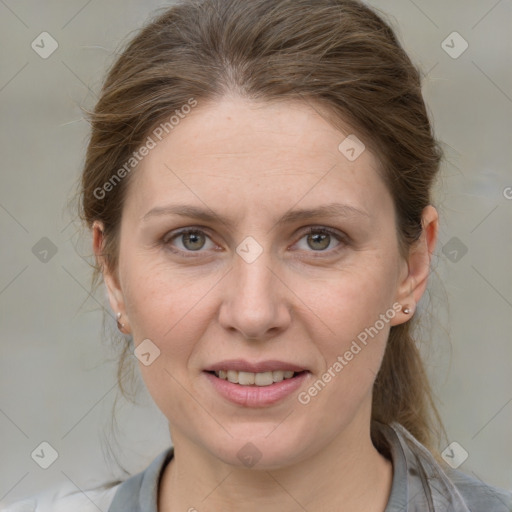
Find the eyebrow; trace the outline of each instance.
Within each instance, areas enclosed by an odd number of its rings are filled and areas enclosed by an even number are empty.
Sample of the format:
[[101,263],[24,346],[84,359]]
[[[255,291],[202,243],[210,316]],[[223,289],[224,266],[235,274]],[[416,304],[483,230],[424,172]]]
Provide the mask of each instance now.
[[[277,226],[318,217],[365,217],[370,218],[370,215],[365,211],[350,205],[338,203],[331,203],[314,208],[290,210],[274,223]],[[194,218],[206,222],[212,222],[219,221],[231,228],[234,224],[230,219],[217,215],[210,209],[205,209],[196,206],[181,204],[173,204],[169,205],[156,207],[147,212],[140,220],[144,222],[153,217],[158,216],[175,215],[185,217]]]

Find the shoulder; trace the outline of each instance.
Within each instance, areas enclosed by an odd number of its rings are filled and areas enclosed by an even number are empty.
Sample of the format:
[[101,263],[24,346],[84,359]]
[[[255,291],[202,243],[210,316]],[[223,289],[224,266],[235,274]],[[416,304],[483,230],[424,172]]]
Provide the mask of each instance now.
[[0,504],[0,512],[98,512],[98,509],[107,512],[120,483],[115,483],[81,491],[77,491],[75,487],[64,485],[52,488],[28,498],[6,505]]
[[393,423],[389,425],[376,425],[380,431],[386,437],[393,461],[394,467],[394,476],[393,489],[395,493],[393,504],[397,502],[400,506],[388,510],[403,510],[403,503],[408,503],[407,493],[413,494],[414,505],[429,503],[435,504],[435,510],[443,511],[486,512],[512,512],[512,492],[492,486],[458,469],[454,469],[440,457],[436,457],[407,430],[400,423]]
[[445,471],[449,478],[455,485],[467,505],[471,511],[479,511],[483,510],[497,512],[512,512],[512,491],[501,489],[485,483],[459,470],[450,469]]

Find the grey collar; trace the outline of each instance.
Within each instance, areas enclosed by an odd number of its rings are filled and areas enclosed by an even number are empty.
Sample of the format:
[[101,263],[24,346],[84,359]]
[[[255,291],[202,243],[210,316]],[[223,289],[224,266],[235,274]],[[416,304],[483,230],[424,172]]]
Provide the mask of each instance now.
[[158,502],[158,490],[159,484],[163,471],[174,455],[174,448],[170,447],[158,455],[145,470],[131,477],[120,484],[120,485],[107,512],[158,512],[157,506]]
[[401,425],[395,422],[390,425],[377,424],[379,431],[386,439],[394,467],[393,482],[389,500],[385,512],[470,512],[455,484],[449,478],[428,450],[420,443]]

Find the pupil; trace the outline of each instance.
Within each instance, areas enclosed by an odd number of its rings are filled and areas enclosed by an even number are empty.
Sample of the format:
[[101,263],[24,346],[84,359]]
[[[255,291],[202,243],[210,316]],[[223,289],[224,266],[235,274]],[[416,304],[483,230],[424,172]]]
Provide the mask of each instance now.
[[[204,241],[201,245],[200,241],[200,235],[197,233],[186,233],[184,236],[186,241],[185,245],[186,247],[188,242],[192,243],[192,247],[188,247],[192,250],[196,250],[201,248],[204,244]],[[195,246],[193,245],[198,243],[199,240],[199,246]]]
[[[321,244],[321,249],[325,249],[329,244],[329,239],[330,235],[326,234],[318,233],[316,234],[310,235],[310,239],[313,239],[314,243],[320,242]],[[328,241],[327,242],[327,243],[324,242]]]

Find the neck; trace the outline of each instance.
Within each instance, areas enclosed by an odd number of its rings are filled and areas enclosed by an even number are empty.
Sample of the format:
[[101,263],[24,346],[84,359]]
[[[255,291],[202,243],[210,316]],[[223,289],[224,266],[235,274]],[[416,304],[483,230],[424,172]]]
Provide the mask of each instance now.
[[359,424],[352,424],[329,444],[312,457],[288,467],[274,470],[260,470],[235,467],[222,462],[177,432],[172,432],[175,448],[174,457],[164,471],[160,486],[158,511],[163,512],[173,512],[177,510],[186,510],[202,512],[223,510],[227,512],[242,510],[249,512],[264,510],[271,512],[290,512],[300,510],[315,512],[330,510],[346,511],[361,510],[380,512],[385,510],[391,488],[393,471],[391,462],[378,452],[371,441],[369,429],[361,429]]

